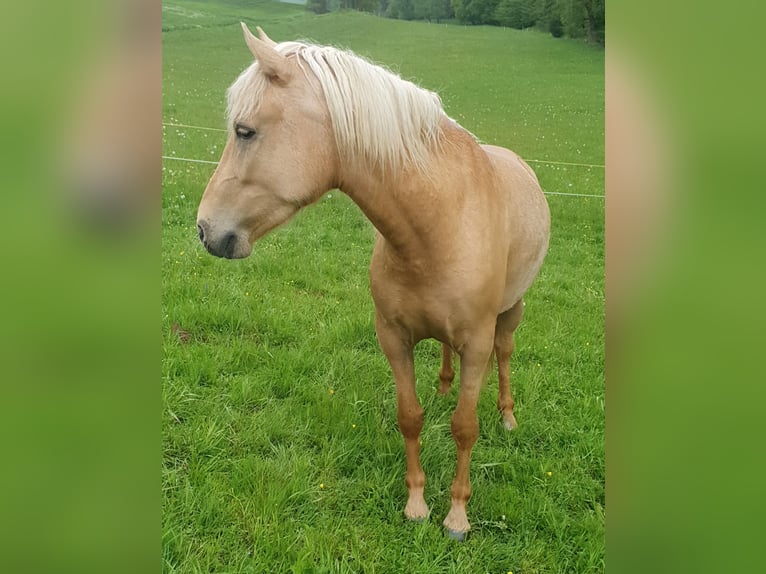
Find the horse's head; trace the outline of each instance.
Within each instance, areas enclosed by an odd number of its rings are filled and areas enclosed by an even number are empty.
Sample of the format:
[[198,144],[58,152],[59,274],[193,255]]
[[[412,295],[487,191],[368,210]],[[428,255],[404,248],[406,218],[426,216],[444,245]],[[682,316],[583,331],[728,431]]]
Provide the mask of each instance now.
[[256,60],[232,85],[228,93],[228,108],[229,136],[219,164],[207,186],[198,209],[197,227],[200,239],[212,255],[229,258],[245,258],[251,253],[253,242],[292,217],[300,208],[313,202],[335,185],[337,162],[337,148],[331,127],[328,109],[320,89],[309,73],[304,73],[296,58],[283,54],[289,44],[276,45],[258,28],[260,38],[256,38],[243,23],[246,42]]

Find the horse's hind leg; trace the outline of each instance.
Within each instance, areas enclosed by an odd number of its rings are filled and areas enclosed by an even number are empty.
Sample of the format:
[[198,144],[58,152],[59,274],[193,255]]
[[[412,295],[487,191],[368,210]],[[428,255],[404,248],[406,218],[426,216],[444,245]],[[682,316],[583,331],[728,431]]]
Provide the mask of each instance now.
[[455,374],[452,363],[452,351],[449,345],[445,344],[442,344],[442,364],[439,373],[440,382],[439,393],[443,395],[449,393]]
[[494,346],[495,353],[497,357],[499,388],[497,407],[502,413],[504,425],[508,430],[513,430],[518,425],[514,416],[514,401],[510,391],[510,359],[514,349],[514,333],[521,320],[523,312],[523,301],[521,300],[511,308],[498,316],[496,324]]

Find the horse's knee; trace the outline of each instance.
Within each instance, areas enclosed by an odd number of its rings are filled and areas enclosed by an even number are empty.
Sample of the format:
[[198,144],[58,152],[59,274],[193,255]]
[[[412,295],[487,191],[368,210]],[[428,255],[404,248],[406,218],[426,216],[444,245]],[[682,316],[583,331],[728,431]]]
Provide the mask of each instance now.
[[398,412],[398,422],[401,433],[406,438],[417,438],[421,432],[424,422],[424,410],[419,404],[417,408],[400,408]]

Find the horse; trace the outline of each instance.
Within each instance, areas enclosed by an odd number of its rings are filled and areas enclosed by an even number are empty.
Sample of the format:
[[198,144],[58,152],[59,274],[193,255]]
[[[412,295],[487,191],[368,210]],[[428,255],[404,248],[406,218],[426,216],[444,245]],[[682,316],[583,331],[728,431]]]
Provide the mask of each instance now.
[[398,424],[404,440],[408,497],[403,513],[408,519],[421,522],[430,515],[424,496],[426,478],[419,459],[419,437],[425,416],[415,390],[414,347],[419,341],[432,337],[443,344],[439,391],[447,394],[454,379],[453,352],[460,357],[459,395],[450,425],[457,452],[456,472],[451,488],[451,507],[443,523],[451,537],[462,541],[471,528],[466,509],[471,493],[469,470],[471,451],[478,436],[477,400],[494,354],[497,360],[499,384],[497,407],[507,430],[517,427],[509,380],[510,358],[514,348],[514,332],[522,319],[524,295],[538,274],[549,245],[550,211],[535,173],[515,152],[482,143],[444,112],[440,97],[349,51],[301,42],[274,43],[258,26],[258,38],[242,23],[245,41],[255,59],[227,91],[227,140],[220,162],[207,185],[198,208],[197,231],[207,252],[226,259],[250,256],[254,242],[333,189],[339,189],[354,201],[377,230],[370,267],[370,287],[375,306],[375,331],[395,381]]

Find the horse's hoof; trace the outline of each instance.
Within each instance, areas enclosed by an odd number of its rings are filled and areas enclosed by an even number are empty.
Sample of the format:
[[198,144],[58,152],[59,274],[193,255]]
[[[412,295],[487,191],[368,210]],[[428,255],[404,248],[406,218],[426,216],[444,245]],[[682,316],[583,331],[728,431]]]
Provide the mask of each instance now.
[[405,517],[410,521],[420,523],[428,519],[429,514],[429,510],[422,496],[422,490],[409,498],[406,506],[404,512]]
[[503,418],[503,424],[506,430],[511,431],[516,429],[518,425],[516,420],[513,414],[505,415],[504,413]]
[[448,535],[450,538],[459,542],[464,542],[467,536],[467,532],[461,531],[456,531],[451,529],[447,529]]

